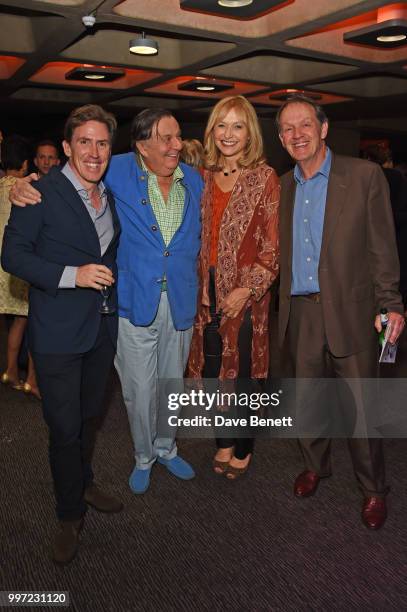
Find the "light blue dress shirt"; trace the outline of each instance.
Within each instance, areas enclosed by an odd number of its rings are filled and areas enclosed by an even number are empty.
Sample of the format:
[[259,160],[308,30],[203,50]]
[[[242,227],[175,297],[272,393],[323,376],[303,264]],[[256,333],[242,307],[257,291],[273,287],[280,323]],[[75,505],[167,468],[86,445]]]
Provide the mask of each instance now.
[[332,156],[330,151],[327,147],[326,156],[319,170],[309,179],[305,179],[297,163],[294,170],[294,177],[297,184],[295,198],[293,220],[293,247],[291,295],[301,295],[320,292],[318,271],[321,247],[327,191]]

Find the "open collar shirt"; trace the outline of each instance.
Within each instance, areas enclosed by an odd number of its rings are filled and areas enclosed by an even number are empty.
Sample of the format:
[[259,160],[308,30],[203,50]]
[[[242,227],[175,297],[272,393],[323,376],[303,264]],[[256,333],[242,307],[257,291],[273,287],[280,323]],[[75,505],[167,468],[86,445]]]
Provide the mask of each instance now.
[[150,203],[166,246],[168,246],[182,222],[185,199],[185,189],[182,183],[184,175],[180,167],[177,166],[173,175],[173,180],[168,197],[167,201],[165,201],[158,183],[157,176],[147,168],[142,158],[140,157],[141,166],[148,176],[148,192]]
[[320,292],[318,275],[318,271],[322,239],[327,192],[332,156],[331,152],[327,147],[325,158],[319,170],[309,180],[303,177],[300,167],[296,165],[294,171],[294,178],[296,182],[296,188],[293,219],[293,245],[292,268],[292,278],[291,295],[303,295]]
[[[113,237],[114,233],[112,214],[108,205],[107,192],[102,180],[98,184],[101,206],[97,211],[92,204],[88,191],[82,185],[68,162],[64,166],[61,171],[73,185],[85,206],[94,224],[98,237],[101,251],[101,255],[104,255]],[[77,267],[73,266],[66,266],[59,282],[59,288],[74,288],[76,284]]]

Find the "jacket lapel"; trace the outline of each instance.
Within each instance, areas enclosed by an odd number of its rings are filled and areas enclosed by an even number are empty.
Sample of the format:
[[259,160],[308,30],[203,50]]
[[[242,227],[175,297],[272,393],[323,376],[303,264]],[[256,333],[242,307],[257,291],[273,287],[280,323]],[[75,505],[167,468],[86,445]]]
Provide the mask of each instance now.
[[86,242],[82,246],[83,250],[86,250],[100,258],[100,242],[94,225],[85,205],[72,183],[59,171],[54,172],[52,177],[54,182],[55,188],[58,192],[61,198],[75,211]]
[[115,243],[119,235],[121,230],[120,223],[116,210],[114,198],[110,191],[107,191],[108,205],[110,209],[112,217],[113,225],[113,236],[107,250]]
[[323,230],[322,243],[321,248],[320,261],[323,261],[327,253],[328,247],[334,231],[339,221],[339,218],[348,194],[348,179],[346,171],[342,166],[339,159],[333,154],[328,184],[325,212]]
[[284,177],[284,181],[282,184],[280,210],[280,239],[281,261],[288,264],[287,276],[289,284],[291,283],[292,265],[293,235],[293,216],[296,185],[293,172],[292,170],[287,177]]

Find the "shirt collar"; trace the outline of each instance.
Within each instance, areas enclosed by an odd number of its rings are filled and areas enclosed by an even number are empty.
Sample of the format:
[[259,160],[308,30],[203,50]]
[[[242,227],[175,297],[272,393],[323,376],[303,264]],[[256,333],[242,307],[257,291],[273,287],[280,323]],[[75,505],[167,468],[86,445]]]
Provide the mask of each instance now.
[[[320,174],[328,178],[329,178],[331,164],[332,156],[330,149],[326,146],[326,153],[325,158],[319,169],[315,173],[311,178],[311,179],[315,177]],[[301,169],[297,163],[294,170],[294,177],[297,183],[303,184],[306,180],[310,180],[304,178]]]
[[[175,181],[179,181],[184,178],[184,174],[179,165],[178,164],[173,174],[173,180]],[[152,171],[148,169],[141,155],[139,157],[142,169],[151,177],[157,178],[157,174],[156,176]]]
[[[68,160],[65,164],[61,171],[68,179],[73,185],[77,191],[89,198],[89,195],[87,190],[80,182],[76,175],[73,171]],[[98,184],[99,193],[101,197],[105,194],[106,190],[105,186],[102,180]]]

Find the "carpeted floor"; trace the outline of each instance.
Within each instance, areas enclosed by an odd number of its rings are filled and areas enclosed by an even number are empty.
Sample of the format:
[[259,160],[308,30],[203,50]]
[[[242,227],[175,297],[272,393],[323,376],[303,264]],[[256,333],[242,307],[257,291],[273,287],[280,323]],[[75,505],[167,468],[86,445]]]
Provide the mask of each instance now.
[[89,509],[81,538],[80,554],[68,568],[56,568],[49,559],[49,543],[55,528],[52,487],[47,458],[47,430],[42,420],[39,402],[7,388],[0,388],[0,455],[1,477],[0,512],[0,590],[69,590],[72,610],[83,612],[205,611],[378,610],[407,610],[407,540],[406,515],[407,499],[406,440],[386,441],[387,470],[391,493],[388,498],[390,514],[383,531],[371,533],[364,528],[359,519],[361,499],[355,483],[345,443],[337,440],[334,445],[334,476],[322,482],[315,498],[297,501],[292,494],[292,480],[302,467],[295,440],[259,441],[249,474],[234,484],[212,473],[210,466],[213,449],[211,440],[181,440],[180,451],[196,468],[197,479],[187,482],[178,481],[161,466],[153,467],[151,489],[143,496],[133,496],[126,483],[133,466],[131,441],[119,386],[113,376],[106,418],[99,436],[94,465],[98,480],[123,500],[126,509],[119,515],[107,517]]

